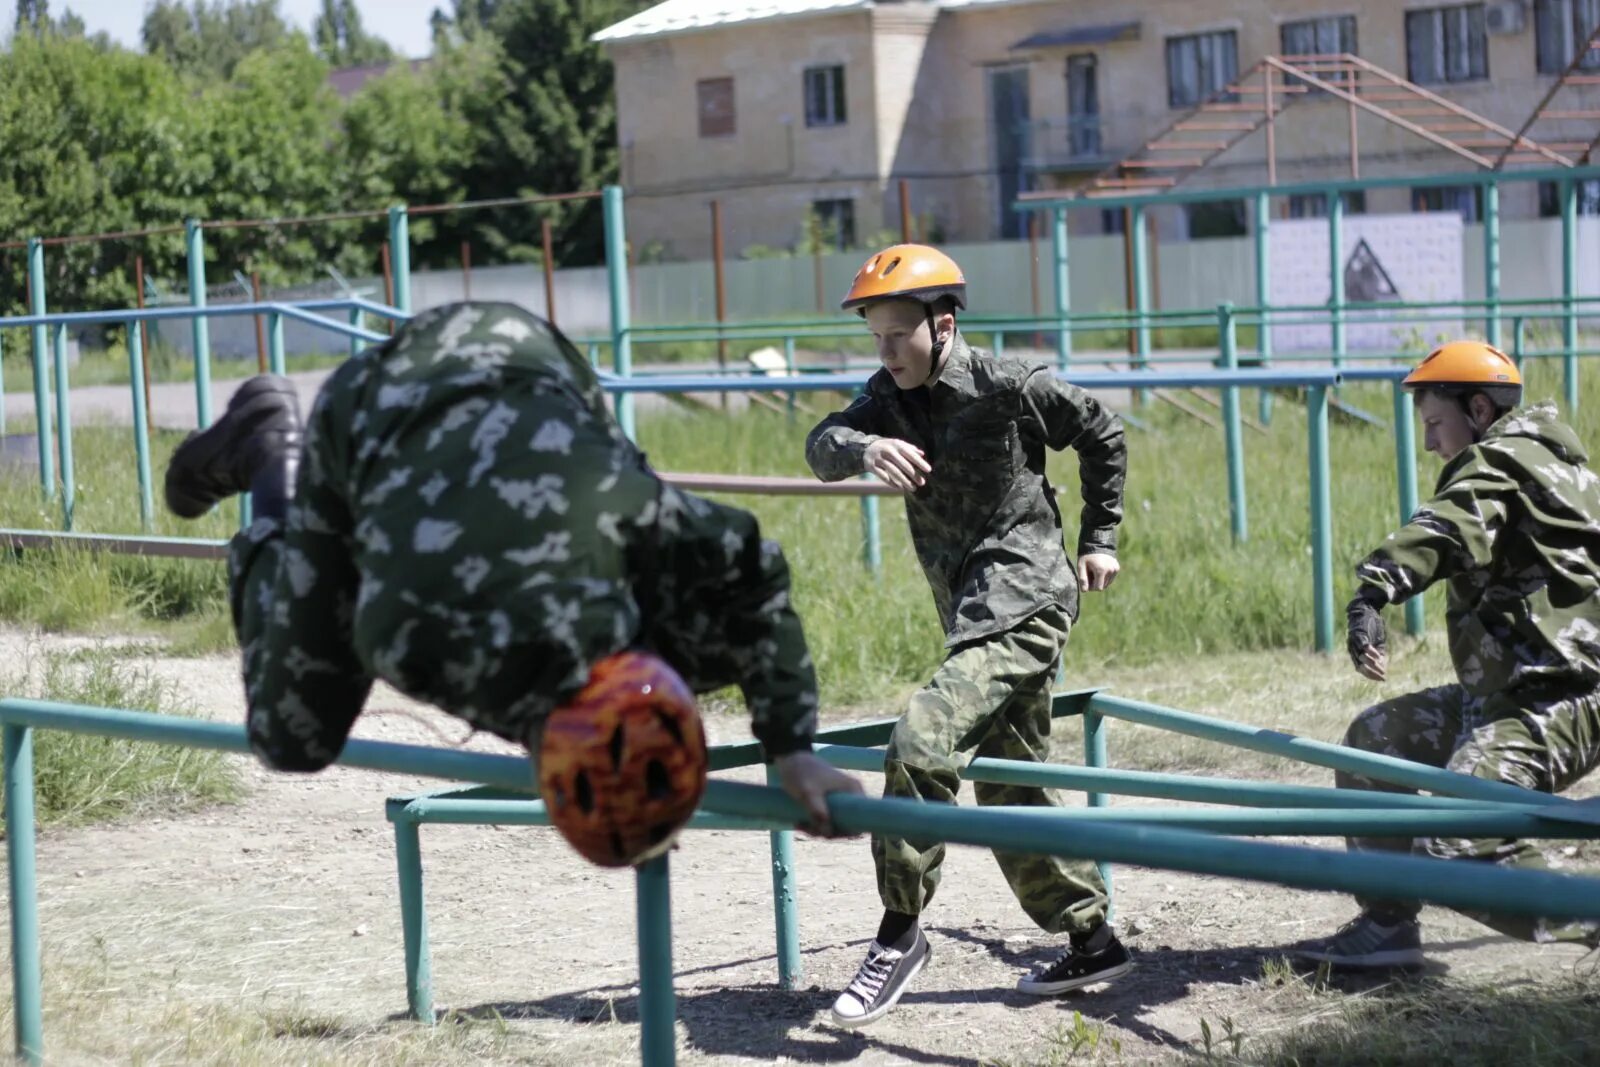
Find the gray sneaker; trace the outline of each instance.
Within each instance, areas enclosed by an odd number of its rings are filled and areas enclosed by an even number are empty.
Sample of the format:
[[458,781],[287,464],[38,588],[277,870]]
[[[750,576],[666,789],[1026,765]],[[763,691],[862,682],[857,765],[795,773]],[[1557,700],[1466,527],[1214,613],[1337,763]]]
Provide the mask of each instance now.
[[833,1023],[842,1027],[853,1028],[864,1026],[883,1016],[894,1007],[912,980],[928,962],[932,949],[919,927],[913,945],[904,952],[887,948],[874,941],[869,947],[866,958],[852,981],[836,1000],[831,1011]]
[[1368,911],[1364,911],[1331,937],[1307,944],[1294,950],[1293,954],[1300,959],[1346,969],[1400,969],[1422,967],[1425,961],[1421,945],[1420,924],[1415,918],[1384,919]]

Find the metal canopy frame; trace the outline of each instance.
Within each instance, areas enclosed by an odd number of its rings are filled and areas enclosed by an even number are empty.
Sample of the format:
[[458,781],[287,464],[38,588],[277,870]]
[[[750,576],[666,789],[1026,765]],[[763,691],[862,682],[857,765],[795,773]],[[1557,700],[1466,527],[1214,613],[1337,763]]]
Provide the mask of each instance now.
[[[1564,90],[1600,86],[1600,71],[1589,73],[1583,72],[1582,63],[1591,53],[1600,50],[1600,25],[1597,25],[1588,38],[1579,48],[1559,77],[1517,131],[1513,143],[1504,147],[1495,162],[1496,169],[1503,169],[1509,164],[1533,162],[1522,145],[1533,143],[1524,136],[1540,122],[1561,122],[1582,121],[1600,123],[1600,108],[1551,108],[1552,101]],[[1600,145],[1600,125],[1589,140],[1548,142],[1548,148],[1581,153],[1576,157],[1579,164],[1588,164],[1596,147]]]

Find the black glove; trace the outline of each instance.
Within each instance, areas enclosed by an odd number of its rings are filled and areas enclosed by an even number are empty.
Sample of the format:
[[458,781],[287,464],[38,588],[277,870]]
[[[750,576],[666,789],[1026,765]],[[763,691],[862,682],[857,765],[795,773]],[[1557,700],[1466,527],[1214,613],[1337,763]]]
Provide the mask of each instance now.
[[1385,604],[1378,592],[1370,587],[1364,587],[1347,605],[1347,649],[1352,662],[1359,667],[1363,653],[1369,648],[1374,648],[1381,652],[1386,649],[1386,628],[1379,609]]

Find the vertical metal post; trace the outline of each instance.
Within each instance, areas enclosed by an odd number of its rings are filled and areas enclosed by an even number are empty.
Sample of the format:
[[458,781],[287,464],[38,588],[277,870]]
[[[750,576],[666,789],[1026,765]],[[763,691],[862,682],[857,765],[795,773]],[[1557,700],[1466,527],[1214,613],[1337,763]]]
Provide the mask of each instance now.
[[[721,328],[726,319],[726,284],[724,270],[723,222],[720,201],[714,200],[710,203],[711,217],[713,282],[714,286],[714,307],[717,325],[717,357],[719,372],[726,373],[727,347]],[[727,393],[719,393],[723,408],[727,407]]]
[[[1247,505],[1246,501],[1242,425],[1238,386],[1228,385],[1221,388],[1231,528],[1234,544],[1243,544],[1248,538]],[[1226,302],[1217,306],[1222,370],[1237,370],[1237,330],[1233,304]]]
[[1523,315],[1513,315],[1511,356],[1516,365],[1521,369],[1525,356],[1525,320]]
[[37,906],[32,729],[6,724],[0,732],[3,755],[5,822],[9,883],[13,977],[13,1006],[16,1057],[34,1066],[43,1062],[41,971]]
[[554,325],[556,320],[555,274],[552,225],[548,218],[543,218],[541,224],[542,264],[545,298],[545,318]]
[[1490,183],[1483,188],[1484,210],[1483,222],[1486,314],[1485,319],[1485,336],[1488,343],[1499,348],[1501,344],[1500,293],[1501,279],[1499,189],[1497,183]]
[[[41,323],[32,327],[32,367],[40,476],[43,493],[47,500],[54,499],[56,492],[54,449],[46,353],[47,345],[46,327]],[[27,246],[30,316],[41,317],[46,314],[45,276],[42,239],[28,238]]]
[[[1082,715],[1084,742],[1085,766],[1095,769],[1104,769],[1108,767],[1107,737],[1109,723],[1100,713],[1085,709]],[[1114,910],[1113,874],[1111,863],[1104,861],[1096,861],[1107,895],[1107,919],[1111,920]],[[1091,808],[1104,807],[1109,804],[1109,795],[1098,792],[1087,792],[1086,803]]]
[[67,326],[63,323],[54,326],[54,369],[58,431],[57,442],[62,493],[63,530],[72,531],[75,506],[75,474],[73,458],[70,405],[69,374],[67,346]]
[[394,820],[408,1003],[412,1018],[432,1025],[435,1021],[431,985],[431,967],[418,825],[409,818],[401,817]]
[[[1268,308],[1270,301],[1270,245],[1269,241],[1271,202],[1269,192],[1262,190],[1257,192],[1255,199],[1255,230],[1254,235],[1255,273],[1255,296],[1258,318],[1257,353],[1259,365],[1264,368],[1270,364],[1272,353],[1270,315]],[[1273,397],[1270,388],[1262,387],[1258,395],[1258,416],[1263,425],[1271,425]]]
[[[361,327],[364,323],[364,315],[360,308],[350,308],[348,312],[348,321],[350,326]],[[349,340],[349,357],[353,358],[359,355],[361,350],[362,340],[352,335]]]
[[[796,343],[793,334],[784,337],[784,355],[787,374],[792,378],[796,375]],[[797,405],[796,392],[793,388],[786,390],[786,408],[788,417],[792,421],[796,413]]]
[[405,205],[392,205],[388,210],[389,241],[391,252],[394,292],[394,307],[403,312],[410,313],[412,306],[412,299],[409,254],[409,222],[408,211]]
[[[1145,204],[1135,204],[1131,209],[1130,227],[1133,262],[1133,298],[1135,321],[1135,350],[1134,369],[1147,370],[1151,346],[1151,333],[1148,315],[1150,308],[1150,283],[1148,225]],[[1149,390],[1141,389],[1135,392],[1135,399],[1141,406],[1148,403],[1151,395]]]
[[1331,318],[1332,361],[1335,368],[1342,366],[1346,343],[1344,314],[1345,294],[1342,243],[1343,198],[1338,190],[1327,192],[1327,208],[1329,235],[1330,308]]
[[1269,185],[1276,185],[1276,159],[1275,106],[1273,86],[1273,67],[1269,64],[1263,67],[1263,92],[1267,164],[1267,181]]
[[[196,314],[191,321],[195,378],[197,424],[201,429],[211,424],[211,402],[209,328],[208,320],[204,314]],[[191,307],[204,308],[207,304],[205,254],[203,232],[199,219],[186,219],[185,230],[189,295]]]
[[991,335],[991,350],[993,355],[997,358],[1003,357],[1005,350],[1005,334],[1003,330],[996,329]]
[[149,427],[143,341],[138,323],[129,322],[127,326],[127,338],[130,378],[132,396],[137,475],[139,484],[141,528],[148,533],[153,527],[154,508],[149,441]]
[[460,243],[460,254],[462,275],[463,301],[471,301],[471,242],[463,239]]
[[[1414,424],[1410,397],[1399,380],[1393,382],[1393,410],[1395,422],[1395,440],[1399,512],[1401,526],[1409,522],[1418,505],[1417,466]],[[1424,605],[1422,596],[1416,594],[1403,605],[1407,633],[1413,636],[1420,636],[1424,629]]]
[[270,312],[267,319],[267,350],[268,366],[272,374],[287,375],[283,315],[278,312]]
[[[265,373],[268,367],[265,338],[263,330],[262,316],[258,313],[253,316],[257,347],[258,365],[258,373]],[[251,300],[257,304],[261,303],[261,293],[259,272],[251,272]]]
[[912,220],[909,197],[909,183],[907,179],[902,178],[898,180],[898,188],[901,236],[903,242],[908,243],[913,241]]
[[1307,389],[1307,407],[1313,594],[1314,628],[1314,645],[1318,652],[1332,651],[1334,623],[1327,386],[1314,386]]
[[[149,337],[147,323],[142,319],[137,323],[144,357],[143,367],[145,404],[147,412],[151,406],[150,394],[151,376],[149,361],[150,353]],[[135,305],[139,311],[145,310],[145,281],[143,256],[135,256]]]
[[[880,577],[882,568],[879,509],[879,498],[874,495],[862,495],[861,500],[861,512],[863,527],[863,562],[872,577]],[[862,479],[870,481],[874,480],[870,474],[863,474]]]
[[[6,421],[5,406],[3,402],[4,392],[4,374],[3,351],[0,351],[0,440],[6,436]],[[3,331],[0,331],[0,339],[3,339]]]
[[671,1067],[675,1062],[676,1045],[672,950],[669,865],[668,855],[662,855],[636,868],[638,946],[640,959],[639,1006],[641,1025],[641,1061],[644,1067]]
[[1567,414],[1570,419],[1578,409],[1578,365],[1576,353],[1578,346],[1576,308],[1574,302],[1577,286],[1577,184],[1569,179],[1560,182],[1563,306],[1563,369]]
[[[769,833],[772,870],[776,934],[776,949],[780,990],[796,989],[803,974],[797,919],[797,893],[793,846],[794,833],[791,829]],[[770,786],[781,786],[781,780],[775,768],[769,765],[766,779]]]
[[1057,326],[1057,368],[1064,371],[1070,363],[1072,352],[1072,338],[1069,326],[1070,303],[1069,250],[1066,208],[1060,207],[1052,208],[1052,242]]
[[[631,346],[630,303],[627,269],[627,252],[624,226],[623,191],[620,186],[608,185],[603,188],[602,199],[609,292],[613,369],[616,374],[623,377],[631,376],[632,353]],[[631,439],[635,436],[634,406],[631,394],[619,394],[615,400],[616,417],[623,433]]]

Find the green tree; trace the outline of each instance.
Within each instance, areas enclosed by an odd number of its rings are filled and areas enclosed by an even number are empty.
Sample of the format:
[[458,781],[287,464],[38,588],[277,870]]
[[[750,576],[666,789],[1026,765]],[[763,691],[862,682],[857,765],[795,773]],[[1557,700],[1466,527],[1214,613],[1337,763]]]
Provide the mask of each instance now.
[[321,12],[314,21],[313,38],[319,55],[333,67],[362,66],[389,62],[395,57],[394,50],[386,41],[367,32],[363,26],[360,14],[353,0],[323,0]]
[[157,0],[146,13],[140,33],[146,53],[161,57],[181,73],[207,80],[229,79],[243,59],[257,49],[278,47],[292,38],[304,36],[291,29],[280,12],[277,0],[194,0]]

